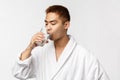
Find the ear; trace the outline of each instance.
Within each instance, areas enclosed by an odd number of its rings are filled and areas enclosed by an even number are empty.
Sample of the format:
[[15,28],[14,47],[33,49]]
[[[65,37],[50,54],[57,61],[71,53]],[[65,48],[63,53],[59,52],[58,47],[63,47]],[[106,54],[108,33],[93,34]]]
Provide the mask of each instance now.
[[64,24],[64,28],[67,29],[69,28],[70,24],[69,20],[68,22],[67,20]]

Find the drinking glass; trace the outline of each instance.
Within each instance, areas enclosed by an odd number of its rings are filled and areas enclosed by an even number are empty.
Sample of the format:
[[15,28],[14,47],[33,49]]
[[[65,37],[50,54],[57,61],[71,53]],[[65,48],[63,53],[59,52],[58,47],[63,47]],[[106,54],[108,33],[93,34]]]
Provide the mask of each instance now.
[[49,33],[48,35],[45,27],[42,27],[40,31],[41,32],[45,33],[44,34],[45,39],[41,42],[37,41],[39,42],[36,42],[37,46],[42,46],[40,47],[44,46],[47,41],[50,37]]

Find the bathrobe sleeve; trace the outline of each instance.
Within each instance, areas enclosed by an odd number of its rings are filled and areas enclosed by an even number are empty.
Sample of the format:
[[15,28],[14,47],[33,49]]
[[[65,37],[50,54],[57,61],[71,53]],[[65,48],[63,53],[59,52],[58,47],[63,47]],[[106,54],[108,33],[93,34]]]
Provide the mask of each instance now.
[[106,73],[106,72],[102,66],[97,58],[93,55],[87,55],[90,56],[86,58],[86,68],[87,66],[86,71],[86,80],[110,80],[107,74]]
[[40,56],[36,54],[38,54],[38,51],[36,50],[31,51],[33,52],[33,53],[30,57],[23,61],[20,60],[18,56],[18,58],[15,63],[12,69],[12,72],[13,76],[14,76],[19,79],[21,80],[25,80],[29,78],[35,78],[36,76],[36,72],[38,68],[38,64],[36,63],[40,63],[38,61],[38,57],[36,56]]
[[29,77],[32,77],[33,74],[31,73],[32,71],[32,66],[33,68],[31,60],[32,60],[32,59],[30,56],[29,58],[23,61],[19,60],[19,57],[17,60],[15,63],[15,64],[12,71],[14,76],[19,79],[24,80],[25,80]]

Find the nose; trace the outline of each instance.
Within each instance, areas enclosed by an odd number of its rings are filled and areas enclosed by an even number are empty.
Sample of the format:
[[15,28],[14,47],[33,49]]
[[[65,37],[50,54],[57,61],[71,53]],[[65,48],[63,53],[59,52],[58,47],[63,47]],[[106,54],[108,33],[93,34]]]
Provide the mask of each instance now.
[[51,26],[50,25],[46,25],[46,30],[48,34],[50,34],[51,28]]
[[50,25],[46,25],[46,29],[49,30],[51,29],[51,26]]

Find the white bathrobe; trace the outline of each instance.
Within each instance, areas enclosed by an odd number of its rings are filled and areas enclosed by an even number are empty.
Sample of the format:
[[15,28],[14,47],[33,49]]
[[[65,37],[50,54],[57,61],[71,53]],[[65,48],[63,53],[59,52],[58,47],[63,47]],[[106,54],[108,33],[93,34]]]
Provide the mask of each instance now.
[[109,80],[105,72],[97,59],[90,53],[85,49],[76,43],[75,39],[71,36],[70,37],[69,35],[70,39],[68,43],[62,53],[58,61],[56,61],[55,48],[53,42],[51,41],[48,43],[43,47],[37,47],[32,51],[32,55],[27,59],[23,61],[21,61],[18,59],[13,68],[13,75],[17,78],[21,80],[25,80],[31,78],[36,78],[36,80]]

